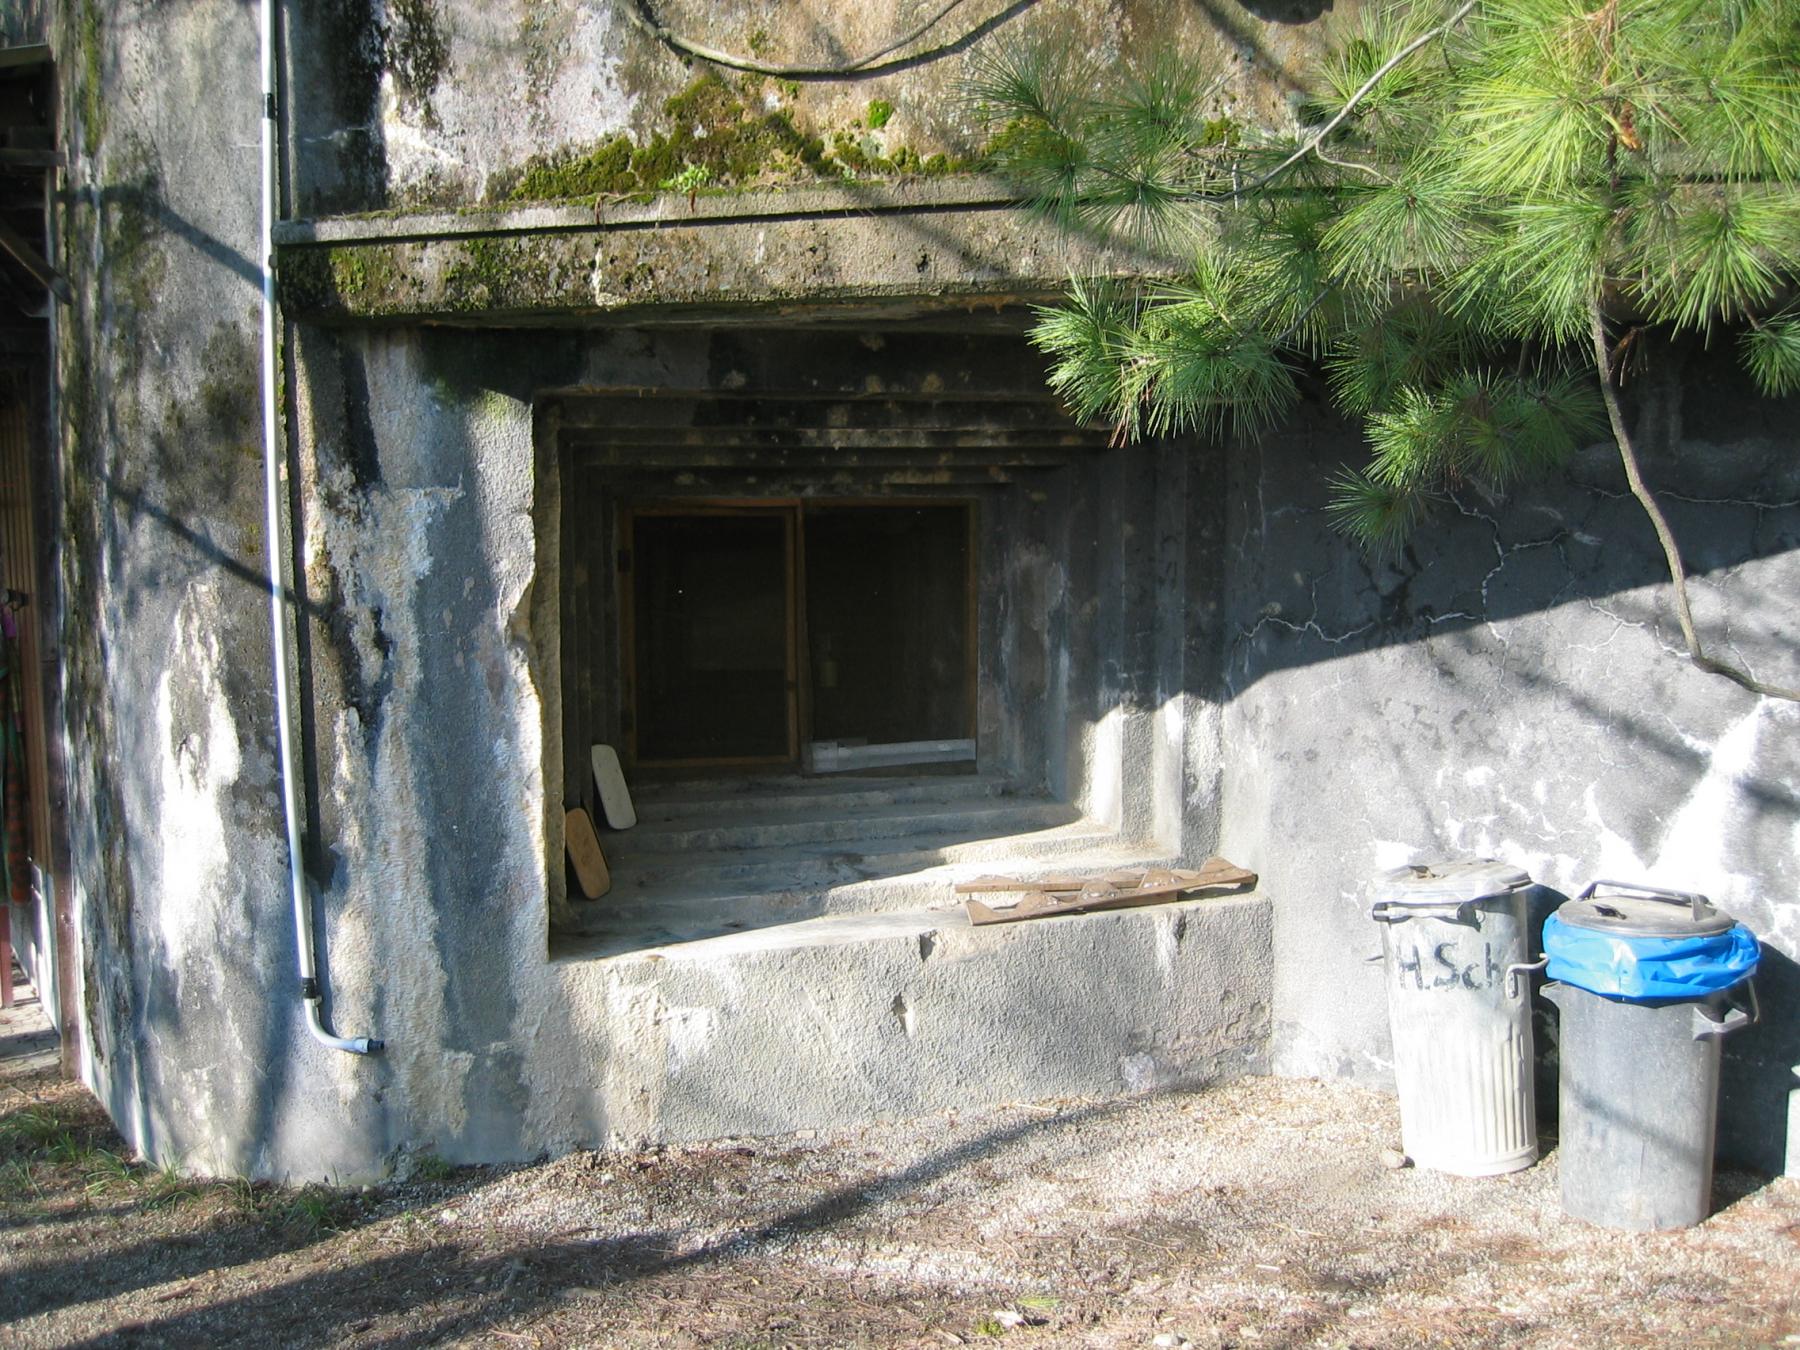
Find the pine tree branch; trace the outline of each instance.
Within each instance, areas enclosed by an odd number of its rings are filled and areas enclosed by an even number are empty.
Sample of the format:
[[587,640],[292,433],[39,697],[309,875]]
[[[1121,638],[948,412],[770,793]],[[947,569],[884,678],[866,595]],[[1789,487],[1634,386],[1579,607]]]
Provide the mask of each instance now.
[[1632,493],[1648,516],[1664,553],[1672,585],[1676,614],[1692,664],[1709,673],[1720,675],[1761,696],[1800,702],[1800,691],[1763,682],[1734,666],[1711,657],[1704,651],[1694,624],[1687,589],[1687,574],[1672,532],[1656,498],[1644,482],[1631,437],[1627,431],[1611,372],[1611,355],[1603,317],[1597,303],[1589,301],[1590,326],[1602,398]]

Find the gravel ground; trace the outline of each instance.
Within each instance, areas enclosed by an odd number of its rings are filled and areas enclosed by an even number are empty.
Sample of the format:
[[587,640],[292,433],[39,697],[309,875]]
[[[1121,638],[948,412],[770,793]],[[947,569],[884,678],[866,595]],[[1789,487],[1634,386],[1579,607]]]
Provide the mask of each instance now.
[[1560,1215],[1555,1156],[1512,1177],[1470,1181],[1381,1164],[1399,1129],[1391,1099],[1337,1083],[1249,1078],[1202,1092],[1120,1100],[1034,1103],[840,1131],[564,1158],[521,1168],[448,1169],[425,1159],[414,1178],[362,1193],[189,1182],[130,1163],[90,1097],[39,1066],[0,1083],[0,1335],[6,1345],[123,1344],[681,1346],[1467,1346],[1800,1345],[1800,1182],[1722,1173],[1716,1214],[1699,1228],[1660,1236],[1607,1233]]

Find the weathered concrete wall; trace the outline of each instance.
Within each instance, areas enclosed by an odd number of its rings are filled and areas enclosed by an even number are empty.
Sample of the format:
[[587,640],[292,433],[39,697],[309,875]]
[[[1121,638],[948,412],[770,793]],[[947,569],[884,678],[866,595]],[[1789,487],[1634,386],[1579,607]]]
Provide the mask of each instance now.
[[[1420,858],[1499,856],[1565,895],[1603,877],[1705,891],[1763,937],[1765,1025],[1727,1042],[1721,1141],[1727,1153],[1781,1171],[1790,1065],[1800,1062],[1800,712],[1693,669],[1682,656],[1657,545],[1608,444],[1585,450],[1565,478],[1527,487],[1502,507],[1467,493],[1446,505],[1395,563],[1370,562],[1331,533],[1322,514],[1327,474],[1360,456],[1353,430],[1317,416],[1232,458],[1223,637],[1225,852],[1259,869],[1276,906],[1276,1068],[1285,1073],[1390,1081],[1389,1048],[1379,969],[1361,964],[1378,946],[1364,886],[1377,871]],[[1633,382],[1647,475],[1663,494],[1695,577],[1695,605],[1703,633],[1766,680],[1800,681],[1793,598],[1800,594],[1800,404],[1760,400],[1722,354],[1691,357],[1684,375]]]
[[42,43],[49,41],[50,19],[49,8],[44,0],[13,0],[0,15],[0,45],[17,46]]
[[[417,308],[386,311],[395,326],[291,331],[287,389],[297,481],[308,804],[338,1026],[390,1037],[390,1055],[361,1062],[308,1040],[295,997],[270,704],[257,449],[254,11],[240,7],[79,2],[55,26],[70,161],[59,251],[79,294],[60,331],[70,777],[89,1079],[137,1146],[194,1170],[350,1177],[379,1170],[399,1148],[492,1159],[659,1127],[622,1107],[642,1083],[616,1039],[644,1027],[681,1063],[680,987],[647,992],[545,960],[557,755],[553,570],[556,486],[533,432],[533,398],[544,388],[672,380],[669,350],[644,337],[428,331]],[[1124,774],[1103,792],[1066,759],[1060,782],[1196,855],[1214,846],[1262,872],[1274,907],[1274,946],[1230,945],[1249,1001],[1272,979],[1277,1068],[1384,1079],[1386,1034],[1360,887],[1371,871],[1418,854],[1499,853],[1564,891],[1611,871],[1707,889],[1770,940],[1769,1023],[1731,1048],[1724,1127],[1729,1150],[1773,1167],[1791,1064],[1799,1059],[1795,718],[1674,660],[1653,548],[1604,451],[1503,509],[1464,498],[1395,567],[1365,564],[1324,528],[1323,471],[1357,455],[1352,431],[1312,416],[1258,450],[1151,457],[1059,505],[1071,559],[1104,528],[1133,537],[1065,574],[1082,593],[1043,678],[1070,722],[1042,747],[1107,739]],[[605,8],[343,1],[289,9],[294,212],[473,203],[520,160],[627,130],[647,142],[693,74]],[[1676,524],[1700,568],[1703,620],[1765,675],[1795,679],[1791,597],[1800,591],[1792,406],[1753,401],[1716,366],[1691,370],[1683,445]],[[1313,32],[1218,4],[1177,7],[1042,0],[1016,22],[1103,34],[1098,50],[1238,28],[1257,70],[1289,62]],[[884,97],[897,109],[883,142],[965,153],[974,134],[946,95],[953,61],[854,84],[771,91],[824,137]],[[877,45],[912,9],[695,4],[662,7],[671,27],[796,57]],[[507,298],[491,288],[431,314],[491,323]],[[591,311],[597,302],[591,238],[574,274]],[[1169,1013],[1218,1023],[1223,1010],[1170,995]],[[622,1060],[613,1107],[591,1086],[616,1052]],[[896,274],[909,255],[858,225],[862,237]],[[1132,1081],[1115,1056],[1094,1090]],[[1280,88],[1239,102],[1279,111]]]
[[[337,0],[296,9],[288,18],[288,65],[306,100],[294,102],[294,201],[299,215],[491,201],[516,189],[520,170],[534,159],[567,163],[620,136],[641,148],[661,136],[674,142],[644,179],[674,178],[688,164],[708,166],[713,187],[890,173],[895,159],[916,169],[934,154],[965,162],[978,156],[990,133],[958,94],[972,61],[996,42],[1056,35],[1101,60],[1148,59],[1173,48],[1218,79],[1217,112],[1254,121],[1284,120],[1319,32],[1314,20],[1332,6],[1319,0],[1169,6],[1145,0],[982,0],[958,10],[890,60],[846,79],[779,78],[719,70],[719,88],[757,128],[725,154],[712,121],[716,98],[676,102],[706,73],[631,21],[639,5],[563,5],[541,0]],[[854,6],[817,2],[677,0],[652,7],[670,33],[769,65],[835,66],[884,48],[919,25],[930,10],[897,0]],[[659,181],[633,181],[624,191],[655,190]]]
[[222,72],[255,71],[254,13],[235,7],[65,5],[55,31],[68,168],[57,250],[75,285],[76,305],[58,311],[65,664],[71,848],[81,940],[84,1072],[131,1141],[164,1158],[175,1141],[190,1167],[223,1171],[265,1169],[270,1147],[329,1097],[316,1078],[297,1084],[292,958],[279,907],[283,861],[268,675],[268,626],[260,589],[262,540],[256,370],[255,100],[217,97]]

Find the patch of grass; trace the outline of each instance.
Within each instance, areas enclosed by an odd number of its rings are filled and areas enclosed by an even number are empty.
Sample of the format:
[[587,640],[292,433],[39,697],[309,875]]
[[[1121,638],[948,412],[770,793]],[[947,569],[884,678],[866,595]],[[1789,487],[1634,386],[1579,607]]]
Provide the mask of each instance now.
[[93,1147],[88,1153],[83,1165],[85,1193],[91,1196],[117,1186],[133,1184],[138,1178],[141,1170],[120,1154],[102,1147]]
[[307,1236],[327,1232],[339,1231],[350,1224],[357,1216],[359,1208],[353,1196],[316,1183],[302,1187],[296,1191],[282,1193],[285,1201],[269,1212],[270,1219],[281,1228]]
[[200,1185],[182,1176],[173,1167],[165,1167],[143,1177],[144,1195],[139,1205],[149,1212],[199,1199],[203,1191]]
[[91,158],[96,155],[105,132],[107,106],[103,89],[104,73],[102,45],[102,14],[97,0],[85,0],[77,18],[77,36],[80,54],[80,79],[79,96],[84,152]]
[[0,1147],[12,1151],[44,1151],[69,1135],[68,1127],[55,1113],[38,1107],[29,1107],[10,1114],[0,1120]]
[[41,1200],[43,1196],[42,1188],[38,1184],[30,1166],[24,1159],[14,1158],[0,1166],[0,1201]]
[[[668,125],[640,145],[623,133],[581,150],[566,149],[494,174],[487,183],[486,195],[495,200],[528,201],[647,197],[656,190],[694,193],[703,188],[729,189],[834,176],[897,176],[951,172],[969,166],[940,154],[925,158],[905,146],[884,154],[873,138],[863,138],[864,118],[833,134],[830,147],[824,138],[798,126],[786,110],[765,111],[756,90],[767,86],[757,79],[736,87],[709,73],[666,101],[663,110]],[[885,126],[896,113],[890,101],[874,100],[867,106],[866,125],[871,130]],[[800,90],[789,81],[776,85],[791,101]]]
[[58,1131],[40,1150],[44,1160],[56,1167],[79,1167],[84,1165],[91,1151],[91,1147],[78,1139],[71,1130],[65,1128]]
[[454,1175],[457,1167],[437,1154],[426,1153],[417,1157],[413,1164],[413,1175],[418,1179],[431,1182],[441,1182],[447,1180]]

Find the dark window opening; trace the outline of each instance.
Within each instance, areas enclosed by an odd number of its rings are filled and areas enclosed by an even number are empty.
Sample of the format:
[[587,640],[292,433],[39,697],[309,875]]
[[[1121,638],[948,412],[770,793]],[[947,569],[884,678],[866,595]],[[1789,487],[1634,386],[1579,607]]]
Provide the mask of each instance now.
[[677,504],[627,509],[622,566],[628,681],[625,723],[631,757],[638,767],[769,766],[852,767],[885,764],[974,759],[975,664],[969,506],[961,504],[741,504],[685,507]]
[[636,749],[639,762],[787,760],[796,752],[791,706],[792,672],[791,521],[782,513],[637,516],[633,523],[631,564],[635,626]]
[[807,634],[812,682],[812,739],[873,745],[970,737],[971,695],[967,511],[953,506],[881,508],[827,508],[806,513],[805,532]]

